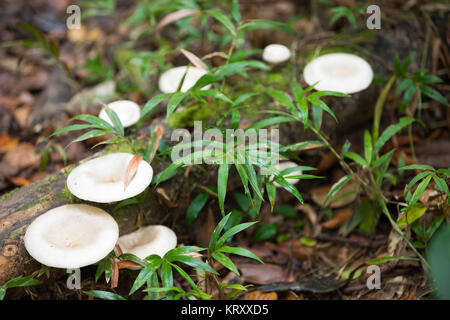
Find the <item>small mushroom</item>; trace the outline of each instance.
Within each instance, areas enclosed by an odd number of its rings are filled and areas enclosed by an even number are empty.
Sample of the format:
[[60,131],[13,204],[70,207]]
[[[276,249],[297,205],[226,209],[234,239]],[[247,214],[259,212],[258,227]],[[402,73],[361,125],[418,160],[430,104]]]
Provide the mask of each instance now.
[[[120,100],[108,104],[108,107],[114,111],[115,111],[124,128],[129,127],[135,124],[139,120],[140,116],[140,108],[135,102],[128,100]],[[99,117],[112,125],[112,122],[104,109],[102,109],[99,114]]]
[[[284,161],[279,163],[274,167],[281,172],[287,169],[298,167],[298,164],[294,162],[290,161]],[[303,172],[300,170],[295,170],[293,169],[288,171],[282,176],[288,176],[301,175]],[[294,185],[300,181],[300,179],[294,178],[285,178],[288,182]],[[273,182],[275,186],[280,188],[282,186],[276,182]]]
[[[160,91],[164,93],[171,93],[176,92],[182,80],[185,73],[186,73],[183,84],[180,90],[181,92],[185,92],[195,85],[195,84],[201,77],[207,73],[207,71],[196,67],[188,66],[181,66],[170,69],[162,74],[159,79],[159,83],[158,83]],[[201,89],[206,90],[210,88],[210,85],[204,87]]]
[[142,227],[131,233],[124,235],[119,238],[118,243],[123,253],[131,253],[144,260],[148,255],[156,254],[162,257],[168,251],[176,247],[177,243],[177,238],[175,233],[168,227],[161,225],[149,225],[151,226]]
[[114,153],[96,158],[83,163],[71,171],[67,179],[67,186],[71,193],[81,199],[94,202],[105,203],[120,201],[137,195],[144,191],[152,181],[153,173],[153,168],[145,161],[141,160],[137,166],[136,174],[125,188],[125,178],[128,166],[134,155],[127,153]]
[[290,49],[285,46],[280,44],[270,44],[264,48],[263,54],[262,56],[264,61],[268,62],[268,63],[276,65],[276,64],[280,64],[290,59],[291,55]]
[[59,268],[78,268],[95,263],[107,256],[114,248],[118,238],[119,230],[117,222],[106,212],[99,208],[83,204],[71,204],[61,206],[50,210],[37,218],[30,224],[26,231],[24,239],[25,247],[28,252],[34,259],[47,266]]
[[304,69],[303,76],[305,81],[308,85],[312,85],[318,82],[315,87],[316,90],[324,90],[335,91],[349,94],[358,92],[364,90],[371,84],[373,77],[373,72],[369,64],[363,59],[356,55],[344,53],[333,53],[320,56],[307,64]]

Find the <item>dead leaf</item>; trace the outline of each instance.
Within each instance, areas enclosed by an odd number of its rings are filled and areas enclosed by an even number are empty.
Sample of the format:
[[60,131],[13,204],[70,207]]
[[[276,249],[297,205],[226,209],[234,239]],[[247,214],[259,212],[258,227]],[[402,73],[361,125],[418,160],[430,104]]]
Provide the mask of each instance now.
[[119,274],[119,268],[118,263],[116,259],[113,259],[113,264],[111,282],[111,288],[115,288],[118,286]]
[[14,166],[21,168],[29,167],[38,163],[41,157],[35,152],[35,147],[30,143],[22,143],[15,147],[9,150],[5,155],[2,160]]
[[[345,206],[350,203],[354,201],[357,197],[360,185],[357,181],[351,180],[341,188],[337,194],[328,201],[327,206],[333,208],[337,208]],[[317,204],[321,206],[323,205],[327,197],[329,191],[333,185],[327,185],[312,189],[311,192],[312,200]]]
[[313,248],[304,245],[298,240],[289,240],[280,244],[276,244],[269,242],[263,243],[268,247],[273,250],[278,251],[289,257],[289,256],[293,255],[297,259],[302,260],[306,259],[313,254]]
[[224,52],[215,51],[215,52],[210,53],[202,57],[201,60],[205,60],[218,56],[223,58],[226,59],[228,58],[228,55]]
[[173,22],[184,18],[192,15],[196,15],[200,13],[200,11],[196,9],[182,9],[171,13],[167,15],[162,19],[161,20],[156,27],[156,31],[157,30]]
[[138,169],[139,164],[142,159],[142,157],[135,155],[134,155],[132,159],[130,161],[126,170],[124,178],[124,192],[132,180],[136,174]]
[[19,140],[18,138],[12,138],[8,135],[0,135],[0,152],[5,152],[13,148],[18,144]]
[[13,177],[9,179],[17,186],[25,186],[30,184],[30,181],[24,178],[20,177]]
[[261,264],[243,263],[237,265],[241,272],[241,277],[244,281],[256,284],[265,284],[282,281],[284,280],[284,268],[280,266],[272,264]]
[[334,229],[340,226],[351,217],[353,213],[353,209],[343,209],[336,212],[333,218],[323,223],[322,222],[323,227],[330,229]]
[[182,48],[179,48],[180,52],[196,67],[205,70],[207,70],[207,68],[201,59],[191,52]]
[[22,128],[26,128],[28,125],[28,121],[31,109],[31,107],[27,105],[16,109],[15,108],[14,115],[14,116],[19,124]]
[[152,161],[155,155],[157,150],[163,133],[163,129],[162,126],[158,125],[155,129],[154,133],[152,135],[152,142],[154,138],[153,135],[156,135],[156,138],[154,144],[152,145],[152,149],[150,153],[149,159],[149,163]]
[[256,290],[252,292],[246,294],[244,298],[246,300],[278,300],[278,296],[276,292],[267,292],[269,293],[262,292],[258,290]]

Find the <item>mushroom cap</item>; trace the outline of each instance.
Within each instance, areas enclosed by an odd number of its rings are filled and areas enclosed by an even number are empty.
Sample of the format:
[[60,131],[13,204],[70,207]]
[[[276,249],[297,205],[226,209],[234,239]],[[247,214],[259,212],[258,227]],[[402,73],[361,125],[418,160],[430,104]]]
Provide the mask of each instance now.
[[59,268],[78,268],[95,263],[107,256],[114,248],[118,238],[119,230],[117,222],[106,212],[99,208],[83,204],[69,204],[52,209],[36,218],[29,226],[26,231],[24,239],[25,247],[28,252],[34,259],[47,266]]
[[286,46],[279,44],[270,44],[264,48],[263,54],[262,56],[264,61],[269,62],[267,63],[277,64],[282,63],[290,59],[291,54],[290,50]]
[[[181,81],[185,73],[187,73],[180,91],[185,92],[195,85],[195,84],[203,75],[207,74],[207,71],[196,67],[188,66],[180,66],[168,70],[161,75],[158,83],[160,91],[164,93],[171,93],[176,92]],[[203,86],[202,90],[208,90],[212,85],[208,85],[204,87]]]
[[[140,107],[135,102],[128,100],[119,100],[108,104],[108,107],[114,111],[115,111],[124,128],[129,127],[135,124],[139,120],[140,116]],[[102,109],[99,114],[99,117],[112,125],[112,122],[104,109]]]
[[314,89],[319,90],[324,90],[335,91],[349,94],[358,92],[364,90],[371,84],[373,77],[373,72],[370,65],[363,59],[356,55],[344,53],[333,53],[321,56],[311,61],[305,66],[303,74],[305,82],[309,85],[313,85],[314,83],[318,82]]
[[[275,168],[279,170],[280,172],[286,169],[297,167],[298,165],[297,163],[290,161],[282,161],[284,162],[279,162],[276,166],[275,164]],[[285,175],[288,176],[301,175],[303,172],[301,170],[297,170]],[[294,185],[298,182],[300,181],[300,179],[294,178],[290,178],[285,180]],[[280,188],[282,186],[276,182],[274,182],[274,184],[275,186]]]
[[134,155],[127,153],[113,153],[84,162],[71,171],[67,179],[67,186],[71,193],[77,197],[84,200],[101,203],[106,203],[120,201],[137,195],[144,191],[152,181],[153,173],[152,167],[144,160],[140,161],[135,175],[125,190],[124,181],[125,174],[129,163]]
[[175,233],[168,227],[161,225],[149,225],[151,226],[142,227],[131,233],[124,235],[119,238],[118,243],[123,253],[131,253],[142,259],[143,259],[152,254],[156,254],[162,257],[170,250],[176,247],[177,243],[177,238]]

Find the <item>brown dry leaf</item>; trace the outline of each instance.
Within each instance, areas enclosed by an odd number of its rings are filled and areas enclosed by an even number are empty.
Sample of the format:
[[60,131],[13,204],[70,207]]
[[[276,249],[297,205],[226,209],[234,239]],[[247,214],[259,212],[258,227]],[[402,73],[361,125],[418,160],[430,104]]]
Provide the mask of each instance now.
[[[342,207],[354,201],[357,197],[360,185],[357,181],[351,180],[341,188],[337,194],[328,201],[327,206],[333,208],[337,208]],[[326,199],[329,191],[333,185],[327,185],[325,186],[318,187],[311,190],[312,200],[318,205],[322,206]]]
[[115,288],[118,286],[119,274],[119,268],[118,263],[116,259],[113,259],[113,268],[111,280],[111,288]]
[[289,257],[292,254],[296,259],[301,260],[306,259],[313,254],[313,248],[304,245],[298,240],[289,240],[280,244],[276,244],[269,242],[265,242],[266,246],[273,250],[278,251]]
[[158,24],[156,28],[156,30],[157,30],[173,22],[184,18],[192,15],[196,15],[200,13],[200,11],[196,9],[182,9],[177,11],[176,11],[169,14],[164,17]]
[[157,150],[163,133],[163,129],[162,126],[158,125],[155,129],[154,134],[156,134],[156,139],[151,151],[149,158],[149,163],[152,161],[155,155]]
[[237,265],[241,272],[241,277],[244,281],[256,284],[268,284],[274,282],[279,282],[284,281],[284,268],[280,266],[272,264],[262,264],[242,263]]
[[178,204],[173,202],[167,194],[164,188],[158,187],[156,190],[157,193],[162,196],[166,203],[168,207],[173,208],[178,206]]
[[344,223],[351,217],[353,213],[353,209],[344,209],[337,211],[333,218],[323,223],[323,227],[330,229],[334,229],[340,226]]
[[244,299],[247,300],[278,300],[278,296],[276,292],[269,292],[267,293],[257,290],[254,291],[246,294],[245,295]]
[[139,164],[142,159],[142,157],[135,155],[134,155],[132,159],[130,161],[126,170],[124,178],[124,191],[125,191],[129,184],[131,182],[135,175],[136,175]]
[[191,52],[182,48],[179,48],[180,52],[196,67],[204,70],[208,70],[207,69],[205,65],[201,59]]
[[309,221],[312,228],[312,230],[309,230],[309,236],[314,237],[318,235],[320,233],[321,229],[321,225],[320,225],[318,220],[318,216],[316,212],[312,207],[311,205],[307,204],[303,205],[299,205],[298,204],[297,209],[303,212],[307,217]]
[[206,60],[217,56],[221,57],[225,59],[227,59],[228,55],[224,52],[215,51],[215,52],[210,53],[202,57],[201,60]]
[[0,135],[0,152],[5,152],[13,148],[18,144],[19,140],[18,138],[12,138],[8,135]]
[[24,178],[20,177],[13,177],[9,179],[17,186],[25,186],[30,184],[30,181]]
[[16,109],[15,108],[14,115],[14,116],[19,124],[22,128],[26,128],[28,125],[28,121],[31,109],[31,107],[27,105]]
[[4,159],[2,160],[14,166],[21,168],[29,167],[38,163],[41,157],[35,152],[35,147],[30,143],[22,143],[11,149],[5,154]]

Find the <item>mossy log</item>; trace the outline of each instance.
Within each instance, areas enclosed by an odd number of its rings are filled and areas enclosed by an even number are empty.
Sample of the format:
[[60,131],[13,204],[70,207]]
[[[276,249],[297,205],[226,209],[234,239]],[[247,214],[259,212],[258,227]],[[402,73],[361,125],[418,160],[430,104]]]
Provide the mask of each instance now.
[[[24,234],[29,224],[40,215],[55,207],[71,203],[79,203],[84,202],[73,196],[67,188],[66,183],[67,176],[74,166],[69,166],[61,171],[50,175],[44,179],[6,194],[0,200],[0,285],[11,278],[21,275],[31,273],[39,268],[39,264],[27,254],[24,244]],[[179,173],[169,180],[160,184],[156,189],[151,185],[144,201],[138,205],[128,205],[114,212],[113,210],[117,203],[108,204],[88,203],[101,208],[112,214],[118,223],[121,235],[133,231],[142,225],[155,224],[163,224],[173,228],[179,237],[180,242],[185,241],[189,233],[185,221],[185,213],[190,201],[191,192],[196,181],[200,181],[206,185],[215,183],[215,170],[197,170],[193,168],[190,172],[188,177]],[[163,168],[155,167],[155,171],[159,173]]]

